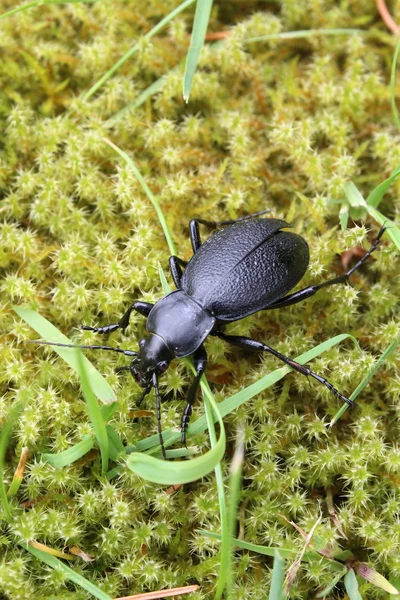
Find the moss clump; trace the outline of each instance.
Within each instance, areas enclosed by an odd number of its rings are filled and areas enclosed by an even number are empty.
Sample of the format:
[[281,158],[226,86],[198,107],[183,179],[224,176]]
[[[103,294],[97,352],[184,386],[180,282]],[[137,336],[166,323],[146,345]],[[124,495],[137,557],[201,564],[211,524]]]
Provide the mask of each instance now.
[[[159,201],[183,259],[191,257],[186,223],[194,216],[224,220],[270,207],[272,215],[288,219],[310,244],[311,262],[305,285],[342,270],[336,254],[372,239],[378,230],[372,220],[342,233],[338,227],[338,206],[330,201],[342,197],[342,185],[351,178],[366,194],[400,164],[400,137],[391,120],[388,78],[394,43],[383,27],[370,1],[339,5],[331,0],[274,4],[270,13],[256,2],[226,2],[214,7],[209,30],[232,33],[221,45],[205,47],[188,105],[182,103],[180,62],[187,50],[192,16],[184,12],[161,35],[141,43],[139,51],[88,102],[78,99],[133,43],[178,4],[174,1],[115,2],[40,6],[2,21],[0,125],[3,143],[0,153],[1,219],[0,227],[1,319],[3,332],[0,416],[5,420],[14,401],[25,399],[25,409],[16,427],[6,475],[11,478],[22,446],[29,446],[30,456],[18,498],[19,506],[10,530],[2,514],[0,590],[7,598],[88,598],[87,594],[30,556],[15,543],[33,539],[60,548],[77,545],[96,561],[72,566],[112,596],[199,582],[202,590],[192,598],[211,598],[219,567],[218,545],[194,532],[197,527],[219,530],[218,500],[212,477],[171,494],[124,471],[118,482],[99,479],[99,459],[95,453],[58,471],[40,460],[43,452],[64,450],[90,431],[86,409],[68,367],[47,349],[28,347],[22,342],[33,334],[13,313],[11,304],[28,304],[68,333],[75,325],[114,322],[134,298],[152,301],[162,296],[156,265],[167,264],[168,252],[156,215],[131,172],[102,140],[107,135],[132,156]],[[298,533],[277,516],[279,512],[309,532],[322,510],[323,518],[315,533],[322,546],[342,546],[384,574],[400,577],[398,512],[400,372],[393,354],[334,430],[325,427],[339,407],[335,398],[324,388],[293,374],[225,420],[232,440],[238,419],[246,425],[245,481],[239,509],[240,530],[247,541],[300,549],[304,543]],[[231,333],[251,334],[292,357],[324,340],[345,331],[360,340],[361,350],[346,342],[313,361],[313,369],[349,395],[379,355],[400,333],[394,313],[400,292],[395,247],[387,242],[353,278],[351,288],[332,288],[290,309],[260,313],[231,326]],[[277,366],[273,357],[247,357],[212,338],[207,344],[210,361],[209,378],[220,397],[229,395]],[[113,374],[122,359],[94,353],[91,358],[117,391],[119,406],[112,423],[127,445],[156,431],[155,418],[130,419],[137,391],[131,378]],[[242,552],[236,559],[235,598],[258,598],[270,581],[270,563]],[[169,401],[163,407],[163,426],[178,425],[188,376],[178,361],[160,381]],[[247,43],[247,38],[299,29],[340,27],[344,24],[380,33]],[[306,598],[331,581],[332,573],[316,560],[299,572],[291,594]],[[158,93],[110,127],[106,121],[164,74],[166,80]],[[384,198],[382,212],[399,223],[399,178]],[[125,336],[115,333],[112,341],[134,349],[145,324],[134,318]],[[336,515],[348,539],[343,539],[326,507],[327,489],[334,496]],[[361,591],[368,599],[381,595],[379,589],[365,582]],[[88,332],[76,334],[76,340],[92,344],[98,338]],[[145,408],[155,408],[150,395]],[[204,435],[194,441],[207,445]]]

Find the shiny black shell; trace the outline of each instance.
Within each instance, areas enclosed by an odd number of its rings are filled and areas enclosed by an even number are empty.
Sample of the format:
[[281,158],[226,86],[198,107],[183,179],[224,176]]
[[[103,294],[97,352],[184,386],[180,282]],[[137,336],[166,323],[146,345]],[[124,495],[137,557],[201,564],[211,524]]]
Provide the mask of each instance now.
[[181,282],[182,290],[219,321],[226,322],[238,320],[265,308],[288,293],[303,278],[309,263],[309,254],[307,242],[297,234],[280,230],[291,226],[284,221],[277,219],[253,219],[235,223],[230,226],[215,232],[201,245],[185,268]]

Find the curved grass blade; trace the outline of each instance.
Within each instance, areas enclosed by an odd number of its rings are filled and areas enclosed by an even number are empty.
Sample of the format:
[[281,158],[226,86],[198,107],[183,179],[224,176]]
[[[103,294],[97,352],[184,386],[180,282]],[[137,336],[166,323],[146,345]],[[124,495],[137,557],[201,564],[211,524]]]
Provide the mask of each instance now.
[[60,571],[64,574],[65,578],[75,583],[90,593],[99,600],[112,600],[112,598],[88,580],[81,575],[77,573],[72,569],[61,561],[46,552],[42,551],[22,542],[18,542],[20,546],[37,558],[51,567]]
[[100,0],[35,0],[24,5],[19,6],[8,11],[0,16],[0,21],[4,18],[8,17],[19,12],[21,12],[33,7],[49,4],[53,4],[76,3],[95,3]]
[[74,349],[76,353],[76,357],[81,384],[82,389],[86,404],[91,423],[100,449],[102,462],[102,474],[106,473],[108,468],[109,452],[109,440],[105,423],[103,419],[100,407],[94,394],[91,388],[90,379],[84,365],[82,353],[78,350]]
[[9,441],[11,437],[13,426],[23,408],[23,404],[21,402],[14,405],[6,421],[2,427],[0,434],[0,502],[2,506],[5,517],[8,522],[12,522],[12,513],[10,504],[7,495],[4,479],[5,461],[5,457]]
[[118,434],[110,425],[106,425],[106,429],[108,437],[109,449],[109,455],[110,459],[114,461],[117,460],[120,455],[125,453],[125,448]]
[[[208,397],[214,413],[214,419],[218,419],[220,426],[220,438],[213,448],[199,457],[189,461],[169,462],[164,460],[160,460],[150,455],[137,452],[130,454],[126,461],[128,468],[140,476],[147,480],[164,485],[182,484],[197,480],[211,472],[221,460],[225,453],[226,439],[223,422],[218,410],[218,406],[212,397]],[[207,403],[207,396],[205,400]]]
[[[137,52],[140,47],[140,40],[104,74],[90,89],[81,96],[82,101],[87,101],[110,77],[132,56]],[[194,0],[186,0],[172,11],[152,28],[149,32],[144,35],[142,39],[149,39],[152,37],[162,29],[176,16],[196,1]]]
[[384,195],[387,191],[393,182],[400,174],[400,165],[389,177],[373,189],[369,195],[366,200],[367,205],[377,208]]
[[340,571],[325,588],[316,595],[316,598],[323,598],[329,594],[334,588],[337,584],[344,576],[347,572],[347,569],[344,565],[341,573]]
[[189,102],[190,91],[193,79],[204,42],[211,11],[213,0],[197,0],[191,39],[189,50],[187,56],[183,84],[183,97],[186,102]]
[[[26,307],[13,306],[14,311],[27,323],[43,338],[53,342],[62,343],[71,343],[71,341],[63,334],[50,322],[35,311]],[[115,394],[110,386],[104,378],[88,359],[82,355],[83,363],[86,371],[91,381],[91,386],[94,393],[102,402],[108,404],[116,400]],[[55,352],[68,363],[70,367],[78,373],[77,355],[72,348],[51,347]]]
[[381,225],[385,224],[387,227],[387,233],[400,251],[400,230],[393,221],[384,216],[382,213],[372,206],[367,205],[367,210],[370,215]]
[[165,219],[158,202],[148,186],[145,180],[129,155],[122,150],[111,141],[104,137],[104,141],[118,153],[127,163],[137,178],[153,206],[156,212],[163,230],[171,255],[176,255],[176,250]]
[[[381,366],[392,352],[396,349],[400,342],[400,338],[398,338],[392,342],[380,357],[370,370],[357,387],[351,395],[349,399],[353,402],[359,394],[369,382]],[[339,410],[333,418],[330,424],[330,427],[334,425],[344,413],[347,409],[349,405],[345,404]]]
[[76,444],[64,451],[60,453],[54,454],[50,453],[46,453],[42,454],[42,459],[52,465],[53,467],[58,468],[66,466],[74,462],[86,454],[92,449],[94,445],[94,441],[93,437],[89,436],[85,436],[80,442]]
[[394,120],[399,131],[400,131],[400,118],[396,103],[396,95],[395,91],[396,77],[396,69],[399,55],[400,51],[400,38],[397,43],[393,57],[392,65],[391,70],[390,87],[390,91],[391,103]]
[[[279,552],[281,556],[286,559],[292,559],[298,556],[298,549],[281,548],[264,546],[255,544],[234,538],[232,541],[235,547],[271,557],[275,557],[276,553]],[[317,558],[326,561],[336,569],[338,568],[343,569],[343,564],[337,561],[321,555],[315,549],[308,549],[302,556],[302,561],[307,562],[314,560]],[[195,532],[215,540],[221,540],[221,535],[210,531],[200,529],[196,529]]]
[[350,28],[338,28],[334,29],[317,29],[301,30],[288,32],[284,32],[272,34],[266,34],[266,35],[249,38],[245,38],[243,41],[247,43],[258,42],[273,40],[281,40],[296,39],[320,36],[339,35],[347,35],[362,34],[367,35],[368,31],[362,29]]

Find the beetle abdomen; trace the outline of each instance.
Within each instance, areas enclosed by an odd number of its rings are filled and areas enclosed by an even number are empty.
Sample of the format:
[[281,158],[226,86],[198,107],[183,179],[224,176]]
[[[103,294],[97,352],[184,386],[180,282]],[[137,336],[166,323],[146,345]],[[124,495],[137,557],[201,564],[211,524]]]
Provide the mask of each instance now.
[[[256,221],[251,221],[238,223],[212,236],[198,251],[185,269],[182,286],[186,293],[197,300],[204,308],[214,314],[217,319],[223,321],[232,321],[240,319],[266,307],[289,292],[300,280],[306,272],[309,260],[308,246],[304,239],[294,233],[278,231],[289,224],[276,219],[264,219]],[[221,237],[220,233],[227,234]]]

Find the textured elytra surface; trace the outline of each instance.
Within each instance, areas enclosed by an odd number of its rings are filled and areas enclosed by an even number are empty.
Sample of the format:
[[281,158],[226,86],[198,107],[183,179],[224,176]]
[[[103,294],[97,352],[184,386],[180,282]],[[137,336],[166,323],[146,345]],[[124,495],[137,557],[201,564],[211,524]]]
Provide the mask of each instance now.
[[279,231],[285,227],[290,227],[286,222],[276,219],[258,219],[236,223],[213,234],[199,249],[189,263],[182,278],[182,287],[186,293],[196,299],[206,310],[211,312],[218,319],[224,321],[234,321],[245,317],[263,308],[282,297],[294,287],[305,274],[309,259],[308,246],[304,239],[294,233]]

